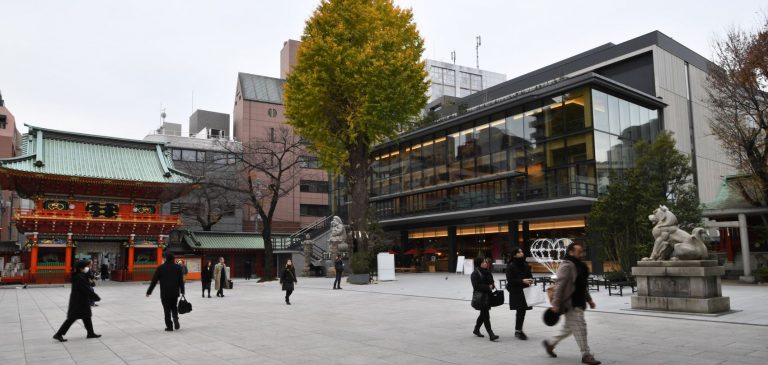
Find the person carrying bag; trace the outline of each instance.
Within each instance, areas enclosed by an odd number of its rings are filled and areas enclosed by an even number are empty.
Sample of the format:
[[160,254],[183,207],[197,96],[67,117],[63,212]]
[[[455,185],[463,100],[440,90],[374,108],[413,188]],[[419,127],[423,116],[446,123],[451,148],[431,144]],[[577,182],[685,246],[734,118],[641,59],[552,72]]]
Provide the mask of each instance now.
[[495,335],[491,327],[490,318],[490,297],[492,290],[495,286],[493,278],[488,269],[488,263],[481,258],[475,258],[475,270],[471,275],[471,281],[473,288],[473,295],[471,304],[473,308],[480,311],[474,327],[473,334],[479,337],[485,337],[480,331],[480,326],[483,325],[488,333],[490,340],[494,341],[498,340],[499,336]]

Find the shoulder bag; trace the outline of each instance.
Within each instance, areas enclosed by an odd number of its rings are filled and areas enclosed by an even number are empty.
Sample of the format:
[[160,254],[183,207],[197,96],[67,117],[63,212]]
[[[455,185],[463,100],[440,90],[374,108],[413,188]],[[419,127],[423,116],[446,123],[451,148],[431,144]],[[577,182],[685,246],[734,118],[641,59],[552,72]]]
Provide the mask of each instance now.
[[182,295],[178,303],[178,313],[180,314],[184,314],[188,313],[192,311],[192,305],[186,299],[184,295]]

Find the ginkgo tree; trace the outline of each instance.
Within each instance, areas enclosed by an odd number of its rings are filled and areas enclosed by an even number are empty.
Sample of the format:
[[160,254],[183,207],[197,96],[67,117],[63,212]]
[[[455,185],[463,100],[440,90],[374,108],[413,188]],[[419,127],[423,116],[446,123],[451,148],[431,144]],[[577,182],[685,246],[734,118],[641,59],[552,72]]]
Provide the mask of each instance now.
[[[336,175],[345,177],[351,198],[348,210],[352,231],[365,231],[368,220],[369,191],[368,186],[371,164],[371,147],[387,138],[395,138],[398,132],[408,128],[427,101],[426,92],[429,86],[425,64],[422,58],[424,43],[413,20],[412,10],[395,6],[391,0],[323,0],[307,21],[301,40],[297,62],[288,75],[284,91],[286,114],[289,122],[310,145],[324,167]],[[358,247],[363,251],[367,250],[364,238]]]

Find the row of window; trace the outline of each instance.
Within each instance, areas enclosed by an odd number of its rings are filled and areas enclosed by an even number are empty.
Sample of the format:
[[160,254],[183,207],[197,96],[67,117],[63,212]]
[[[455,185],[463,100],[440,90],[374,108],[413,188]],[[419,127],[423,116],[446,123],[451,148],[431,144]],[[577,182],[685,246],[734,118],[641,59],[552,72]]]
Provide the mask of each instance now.
[[300,216],[310,216],[323,217],[329,214],[330,210],[328,205],[304,204],[300,204]]
[[320,159],[315,156],[299,156],[299,165],[301,168],[314,169],[320,169]]
[[[198,214],[201,208],[200,204],[194,203],[190,203],[174,202],[170,204],[170,214],[187,214],[189,215]],[[231,204],[221,209],[224,213],[224,216],[234,216],[237,209],[237,205]]]
[[[483,89],[483,84],[482,75],[479,75],[460,71],[458,81],[456,78],[456,71],[452,69],[435,66],[430,66],[430,77],[432,84],[432,98],[437,98],[444,95],[463,97]],[[458,95],[456,90],[459,90]]]
[[196,162],[211,162],[219,164],[235,164],[237,160],[236,155],[229,153],[184,149],[170,149],[173,161]]
[[[570,166],[587,161],[597,161],[600,168],[623,168],[631,165],[631,150],[635,140],[654,140],[661,127],[657,112],[601,92],[594,89],[595,98],[602,100],[593,104],[590,89],[585,87],[551,97],[455,128],[397,146],[374,154],[370,189],[373,196],[389,194],[508,172],[536,175],[555,168]],[[614,134],[608,134],[592,128],[593,115]],[[628,110],[626,128],[620,129],[623,124],[619,106]],[[617,108],[611,108],[615,99]]]
[[329,185],[328,181],[308,180],[300,180],[300,192],[317,193],[329,193]]

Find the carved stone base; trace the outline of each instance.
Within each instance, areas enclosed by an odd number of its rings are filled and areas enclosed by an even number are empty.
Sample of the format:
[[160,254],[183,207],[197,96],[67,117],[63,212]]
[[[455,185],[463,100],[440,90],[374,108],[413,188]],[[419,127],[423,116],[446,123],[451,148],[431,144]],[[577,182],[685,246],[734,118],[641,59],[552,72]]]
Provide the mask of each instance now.
[[638,309],[698,313],[716,313],[730,310],[730,298],[722,297],[721,286],[721,277],[724,273],[724,267],[718,266],[715,260],[681,260],[679,261],[644,261],[638,262],[638,266],[632,268],[632,274],[637,282],[638,294],[632,297],[631,304],[632,309]]

